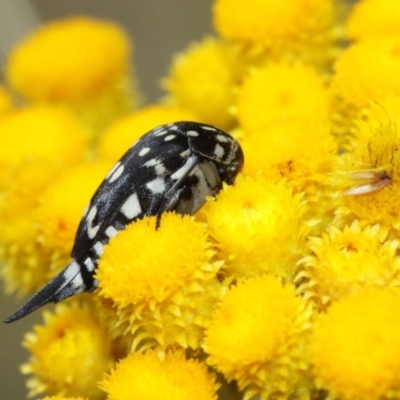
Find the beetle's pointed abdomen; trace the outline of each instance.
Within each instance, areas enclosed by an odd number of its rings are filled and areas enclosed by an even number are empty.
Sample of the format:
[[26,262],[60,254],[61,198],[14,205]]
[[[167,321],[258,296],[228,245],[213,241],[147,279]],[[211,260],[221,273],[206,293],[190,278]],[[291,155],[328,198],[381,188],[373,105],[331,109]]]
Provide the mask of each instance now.
[[47,284],[16,312],[6,319],[4,322],[9,323],[17,320],[31,313],[42,306],[50,302],[57,302],[78,293],[88,290],[83,278],[82,273],[83,268],[77,262],[73,260],[69,265]]

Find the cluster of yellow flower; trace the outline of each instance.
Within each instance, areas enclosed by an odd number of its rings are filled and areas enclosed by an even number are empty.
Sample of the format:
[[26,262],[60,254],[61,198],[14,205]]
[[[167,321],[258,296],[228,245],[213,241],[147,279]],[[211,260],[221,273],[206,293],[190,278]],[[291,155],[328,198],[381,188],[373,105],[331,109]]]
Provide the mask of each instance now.
[[398,199],[400,179],[397,125],[400,119],[400,6],[395,0],[360,0],[350,9],[338,0],[214,0],[214,25],[219,36],[205,38],[174,58],[168,76],[162,81],[167,94],[160,103],[140,108],[130,56],[130,44],[123,31],[112,23],[79,17],[46,25],[18,44],[10,54],[5,69],[7,87],[0,88],[0,238],[1,276],[9,293],[32,294],[67,264],[76,229],[86,204],[114,162],[138,137],[157,125],[178,120],[197,120],[227,130],[240,141],[245,153],[245,166],[235,185],[226,187],[193,217],[165,214],[157,231],[149,217],[128,226],[105,246],[96,275],[100,287],[93,295],[81,295],[56,306],[54,312],[44,311],[44,323],[26,335],[24,345],[32,355],[21,371],[32,375],[28,382],[30,393],[53,395],[46,400],[101,399],[207,399],[226,398],[375,400],[400,398],[400,312],[400,209]]

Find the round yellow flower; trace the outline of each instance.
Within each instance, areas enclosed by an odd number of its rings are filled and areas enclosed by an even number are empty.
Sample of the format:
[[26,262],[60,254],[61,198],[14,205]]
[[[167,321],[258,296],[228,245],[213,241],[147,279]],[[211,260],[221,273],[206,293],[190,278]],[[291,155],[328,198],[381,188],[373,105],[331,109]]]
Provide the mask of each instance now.
[[84,305],[77,302],[72,302],[67,305],[63,304],[57,305],[55,314],[44,313],[45,324],[34,327],[34,332],[26,333],[23,345],[32,353],[29,362],[22,365],[21,369],[24,374],[33,374],[28,383],[31,396],[44,392],[51,393],[61,396],[83,396],[92,399],[102,399],[103,395],[97,387],[97,383],[101,380],[103,373],[109,369],[115,361],[113,353],[112,343],[105,328],[98,320],[94,311],[88,304]]
[[87,134],[80,123],[72,113],[65,108],[50,106],[35,106],[14,112],[5,117],[0,119],[0,183],[6,176],[11,167],[23,161],[39,159],[62,163],[76,163],[84,158],[87,142]]
[[186,359],[183,353],[167,353],[162,361],[154,351],[148,351],[144,354],[134,353],[118,363],[116,367],[105,377],[100,386],[108,395],[107,400],[125,400],[130,399],[153,400],[162,400],[166,399],[183,400],[191,399],[202,400],[217,400],[216,390],[220,387],[216,382],[215,375],[207,371],[206,365],[191,359]]
[[55,272],[57,272],[66,265],[69,259],[75,236],[78,226],[85,209],[96,190],[106,176],[112,165],[108,162],[101,162],[90,164],[83,164],[71,169],[60,177],[43,192],[39,199],[39,206],[37,212],[38,236],[38,240],[44,248],[49,250],[52,255],[52,261],[48,268],[48,278],[53,277]]
[[311,297],[320,308],[325,308],[338,299],[358,291],[364,287],[399,285],[400,259],[397,253],[400,241],[398,239],[392,240],[388,239],[388,229],[378,225],[368,226],[362,229],[358,221],[354,221],[351,226],[347,226],[342,230],[332,226],[328,227],[328,232],[319,237],[308,238],[308,246],[310,254],[301,260],[302,267],[301,278],[307,277],[307,281],[299,290],[304,292],[307,298]]
[[389,0],[358,0],[355,4],[348,18],[347,24],[347,37],[354,39],[364,39],[372,36],[389,35],[398,35],[400,32],[400,5],[397,1]]
[[400,55],[398,51],[400,40],[398,36],[392,36],[388,37],[375,37],[367,38],[347,48],[335,64],[335,73],[332,80],[332,94],[342,100],[341,108],[345,109],[349,106],[359,110],[366,105],[371,100],[379,100],[385,97],[389,94],[400,95],[400,83],[397,78]]
[[336,144],[330,132],[328,123],[323,123],[303,118],[292,118],[284,120],[276,120],[250,133],[243,138],[242,144],[246,158],[244,169],[244,174],[254,177],[260,173],[269,179],[277,181],[283,177],[287,179],[289,184],[295,188],[297,192],[303,191],[309,186],[326,180],[332,169],[335,158]]
[[350,297],[343,299],[332,305],[327,314],[323,314],[315,329],[312,347],[312,356],[318,385],[328,390],[331,398],[339,398],[345,400],[373,400],[387,398],[400,398],[400,383],[398,371],[400,370],[400,315],[397,311],[400,307],[400,294],[398,290],[382,289],[368,290],[366,289]]
[[2,222],[2,228],[0,232],[0,255],[2,266],[0,270],[5,285],[6,293],[16,292],[23,294],[31,293],[45,284],[49,279],[48,273],[50,262],[50,253],[42,247],[38,241],[37,210],[39,204],[38,193],[42,193],[59,175],[62,170],[60,165],[51,161],[41,160],[31,160],[22,163],[12,171],[4,182],[0,195],[0,218]]
[[291,280],[295,264],[299,257],[307,230],[302,219],[304,208],[300,195],[294,195],[283,180],[276,183],[267,180],[260,176],[254,179],[239,176],[234,186],[226,187],[218,196],[218,200],[209,202],[205,211],[211,236],[215,239],[219,257],[225,261],[224,272],[230,278],[259,276],[265,273],[270,273]]
[[160,125],[178,121],[196,121],[196,116],[191,112],[178,106],[162,105],[151,105],[138,110],[127,116],[118,120],[105,131],[99,139],[98,148],[98,152],[101,159],[109,159],[116,162],[133,144],[137,140],[143,135],[155,127]]
[[259,278],[246,280],[233,287],[223,299],[213,315],[206,333],[204,348],[209,355],[208,362],[224,375],[228,381],[237,380],[239,389],[247,391],[245,398],[249,399],[256,395],[266,398],[271,395],[283,398],[295,397],[310,388],[310,379],[307,375],[307,363],[304,356],[304,345],[307,339],[310,326],[311,309],[301,298],[295,296],[295,290],[291,285],[283,286],[277,278],[270,276],[264,276]]
[[309,118],[290,118],[282,120],[276,120],[244,136],[242,142],[243,150],[246,155],[246,161],[243,173],[248,176],[255,177],[260,173],[266,178],[277,182],[285,178],[289,186],[293,188],[294,193],[303,193],[306,206],[304,217],[313,223],[313,234],[317,234],[333,219],[336,203],[332,201],[332,193],[333,189],[331,176],[335,163],[337,146],[334,138],[330,131],[330,124]]
[[226,43],[214,38],[206,38],[202,42],[191,45],[186,52],[178,55],[174,59],[169,76],[164,81],[164,85],[171,96],[171,101],[194,112],[202,121],[219,127],[226,130],[232,127],[234,119],[230,112],[230,108],[234,102],[234,93],[233,89],[240,81],[244,66],[236,49]]
[[133,98],[130,70],[130,42],[124,31],[118,26],[110,22],[82,17],[76,17],[46,24],[15,46],[11,53],[5,68],[6,77],[11,87],[29,101],[66,103],[73,107],[90,126],[100,127],[116,117],[129,111],[137,101]]
[[40,28],[15,46],[10,55],[6,68],[6,75],[13,88],[31,100],[39,101],[44,100],[73,100],[87,96],[91,97],[103,86],[109,83],[118,76],[127,72],[130,53],[130,45],[126,36],[122,29],[110,22],[86,18],[73,18],[50,23]]
[[104,253],[100,258],[96,278],[99,282],[100,294],[104,297],[113,301],[118,310],[119,322],[115,328],[120,330],[121,323],[125,331],[133,334],[133,347],[145,348],[152,344],[157,344],[160,351],[172,347],[179,347],[197,349],[207,320],[215,302],[219,300],[223,289],[215,277],[221,266],[221,262],[212,262],[211,258],[214,254],[207,239],[207,232],[205,227],[188,216],[182,217],[174,213],[167,213],[162,216],[160,229],[156,230],[156,217],[145,218],[131,224],[114,238],[104,248]]
[[291,66],[284,63],[270,63],[248,75],[239,89],[237,97],[237,116],[240,126],[247,132],[263,128],[272,121],[278,119],[297,117],[328,122],[330,107],[330,97],[322,78],[311,67],[300,65]]
[[110,163],[83,164],[70,169],[62,168],[56,164],[41,160],[24,163],[11,174],[0,197],[0,217],[4,225],[0,233],[0,256],[2,263],[0,273],[4,280],[7,292],[12,292],[16,291],[22,294],[30,293],[37,290],[47,282],[68,263],[77,228],[86,205],[111,167]]
[[278,60],[286,59],[295,60],[302,60],[326,67],[331,61],[334,56],[335,42],[340,35],[340,30],[335,29],[338,8],[332,0],[321,1],[317,0],[286,0],[278,2],[274,0],[254,0],[250,2],[243,0],[216,0],[214,4],[214,24],[219,34],[226,39],[237,41],[250,47],[251,51],[266,52],[266,58]]

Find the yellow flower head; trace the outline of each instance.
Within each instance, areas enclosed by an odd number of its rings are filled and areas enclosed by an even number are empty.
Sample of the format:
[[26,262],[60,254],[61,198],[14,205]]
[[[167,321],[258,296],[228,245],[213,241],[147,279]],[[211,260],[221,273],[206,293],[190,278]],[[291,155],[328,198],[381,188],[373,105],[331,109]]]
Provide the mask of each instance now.
[[343,104],[341,106],[345,112],[347,107],[352,107],[359,110],[366,105],[371,100],[379,100],[385,97],[389,94],[396,95],[400,95],[400,83],[397,78],[400,59],[400,53],[398,50],[400,46],[400,38],[397,36],[389,37],[375,37],[367,38],[351,46],[344,51],[335,66],[335,72],[332,82],[332,89],[333,95],[341,100]]
[[268,123],[274,120],[292,117],[308,118],[325,122],[329,116],[330,100],[328,92],[321,77],[310,67],[299,65],[291,66],[284,63],[268,63],[263,67],[254,71],[245,79],[239,90],[237,98],[237,115],[240,126],[246,131],[253,131],[264,127]]
[[306,363],[302,360],[304,344],[309,330],[311,313],[310,308],[301,298],[295,296],[295,289],[290,285],[283,287],[281,282],[277,278],[270,276],[264,276],[259,278],[247,280],[233,287],[223,299],[211,319],[204,344],[205,351],[209,354],[208,363],[213,366],[226,377],[227,381],[237,380],[240,389],[248,391],[244,398],[250,399],[257,394],[266,399],[270,395],[281,395],[283,399],[302,390],[310,383],[305,372],[307,368]]
[[37,290],[51,279],[69,260],[76,231],[86,205],[111,167],[110,163],[83,164],[70,169],[62,169],[56,164],[41,160],[36,160],[22,164],[11,174],[5,185],[0,197],[0,217],[4,225],[0,233],[0,251],[2,266],[0,273],[5,282],[7,292],[17,292],[24,294]]
[[0,116],[2,116],[12,110],[13,106],[13,103],[10,96],[7,92],[4,86],[0,84]]
[[274,0],[257,0],[249,2],[245,0],[216,0],[214,4],[214,24],[219,34],[224,38],[240,42],[256,51],[258,46],[264,50],[269,58],[278,59],[299,59],[324,65],[332,59],[333,44],[339,34],[334,28],[336,18],[333,0],[286,0],[278,2]]
[[73,114],[66,109],[52,106],[37,106],[20,110],[12,113],[0,120],[0,171],[0,184],[11,167],[23,161],[39,159],[62,163],[75,163],[83,158],[86,149],[87,139],[86,132]]
[[111,22],[81,17],[76,17],[46,24],[15,46],[11,53],[5,68],[6,77],[11,87],[28,101],[66,104],[74,110],[91,130],[95,132],[110,124],[114,119],[129,112],[138,102],[137,95],[134,91],[131,73],[130,58],[131,45],[125,32],[118,26]]
[[122,231],[106,246],[99,262],[96,278],[99,282],[100,294],[113,301],[118,310],[120,323],[129,324],[127,330],[135,335],[133,347],[147,345],[142,340],[154,342],[162,349],[171,346],[189,347],[196,349],[206,321],[213,305],[221,295],[220,283],[215,279],[222,262],[211,262],[213,252],[207,239],[207,232],[204,226],[189,217],[182,217],[174,213],[167,213],[162,216],[160,229],[156,230],[156,217],[146,218],[135,222]]
[[74,239],[78,226],[88,202],[102,181],[106,176],[112,165],[106,161],[101,163],[83,164],[71,169],[60,177],[42,193],[39,199],[39,206],[37,211],[38,235],[38,239],[44,248],[49,249],[52,254],[52,262],[48,269],[50,277],[68,262]]
[[99,140],[98,151],[100,158],[117,161],[133,144],[137,140],[143,135],[155,127],[160,125],[178,121],[196,121],[196,116],[191,112],[178,106],[162,105],[151,105],[138,110],[127,116],[118,120],[109,128],[103,133]]
[[341,300],[331,306],[327,314],[323,315],[315,328],[312,349],[312,356],[318,386],[328,389],[331,398],[339,398],[345,400],[373,400],[387,398],[400,398],[400,380],[398,372],[400,368],[400,315],[397,311],[400,307],[400,294],[398,290],[382,289],[369,290],[365,289],[357,294]]
[[208,203],[205,211],[210,232],[216,242],[219,257],[225,261],[224,270],[226,275],[232,278],[258,276],[264,273],[270,273],[290,279],[307,231],[302,220],[304,208],[300,195],[294,195],[283,181],[276,183],[267,180],[260,176],[256,179],[246,178],[239,176],[234,186],[225,187],[218,197],[217,201]]
[[99,399],[103,398],[101,391],[96,387],[104,372],[108,370],[114,363],[112,344],[105,328],[96,317],[96,311],[88,305],[89,304],[73,303],[56,305],[56,314],[44,313],[45,324],[34,327],[34,332],[27,333],[23,344],[31,354],[29,362],[22,365],[21,369],[24,374],[32,374],[35,376],[29,379],[28,384],[31,396],[44,392],[51,393],[61,396],[83,396],[92,399]]
[[47,189],[40,197],[40,207],[38,211],[38,218],[42,234],[41,241],[50,247],[55,248],[63,252],[69,252],[71,248],[76,231],[84,210],[93,194],[106,176],[112,165],[107,162],[100,162],[102,163],[82,164],[71,169],[60,177],[51,185]]
[[242,144],[246,158],[246,163],[244,169],[245,174],[254,177],[259,173],[270,179],[277,181],[283,177],[299,192],[304,190],[310,185],[327,180],[327,176],[331,171],[333,165],[336,147],[334,139],[330,132],[328,123],[323,123],[303,118],[292,118],[284,120],[277,120],[268,124],[244,137]]
[[400,214],[397,199],[400,182],[399,141],[397,121],[398,117],[394,120],[386,113],[386,109],[379,104],[375,105],[368,110],[367,118],[363,116],[356,121],[357,137],[352,141],[352,145],[348,152],[340,156],[337,177],[339,185],[343,186],[345,207],[338,210],[339,215],[345,215],[352,211],[359,219],[363,219],[371,223],[381,223],[391,225],[398,229],[400,225]]
[[38,194],[44,192],[49,185],[60,175],[60,165],[51,161],[41,160],[32,160],[22,163],[11,172],[3,184],[0,197],[0,218],[2,222],[2,228],[0,232],[0,250],[2,267],[0,272],[5,284],[6,291],[10,293],[16,291],[22,294],[26,294],[36,290],[48,281],[48,270],[50,262],[50,255],[37,241],[38,236],[37,223]]
[[130,44],[122,29],[110,22],[86,18],[78,17],[50,23],[40,28],[15,46],[10,55],[6,68],[6,76],[12,87],[31,101],[62,101],[74,100],[84,97],[91,97],[100,91],[102,87],[118,77],[127,73],[130,54]]
[[373,36],[379,36],[398,35],[400,32],[400,5],[397,1],[389,0],[360,0],[355,3],[347,22],[347,37],[354,39],[364,39]]
[[244,66],[235,48],[219,40],[212,38],[206,38],[202,42],[191,45],[185,53],[176,56],[171,67],[170,76],[164,80],[164,85],[172,97],[171,101],[194,112],[202,121],[219,127],[226,130],[232,127],[234,120],[229,110],[234,101],[233,87],[237,85],[241,78]]
[[155,351],[148,351],[144,354],[134,353],[118,363],[116,367],[105,377],[100,386],[108,395],[107,400],[125,400],[130,399],[153,400],[163,400],[167,399],[182,400],[192,399],[201,400],[217,400],[216,391],[219,385],[215,381],[215,375],[208,372],[206,366],[192,359],[186,360],[183,353],[167,353],[163,361],[158,357]]
[[308,297],[312,297],[319,308],[326,308],[330,303],[366,287],[379,286],[398,285],[398,277],[400,269],[400,259],[397,253],[399,246],[399,240],[388,240],[388,230],[378,225],[368,226],[362,229],[358,221],[354,221],[351,226],[346,226],[342,231],[330,225],[328,232],[319,237],[311,237],[308,241],[308,246],[311,254],[300,261],[303,268],[301,278],[307,277],[307,282],[300,289]]

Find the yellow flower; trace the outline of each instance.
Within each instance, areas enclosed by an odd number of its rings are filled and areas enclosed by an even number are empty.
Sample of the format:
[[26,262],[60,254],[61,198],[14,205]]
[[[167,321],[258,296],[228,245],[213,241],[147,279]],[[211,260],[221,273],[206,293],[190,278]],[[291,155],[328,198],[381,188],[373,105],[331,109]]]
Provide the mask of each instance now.
[[336,143],[330,131],[330,125],[326,122],[320,122],[317,116],[316,120],[310,118],[290,118],[282,120],[276,120],[244,136],[242,145],[246,160],[243,173],[248,176],[255,177],[260,173],[266,178],[278,182],[284,177],[296,193],[303,193],[306,206],[304,217],[312,222],[313,228],[313,234],[316,234],[328,224],[333,217],[336,203],[332,201],[332,193],[333,189],[331,176],[336,158]]
[[60,177],[41,194],[39,201],[39,208],[37,213],[40,235],[39,239],[42,244],[65,256],[70,253],[78,226],[85,209],[96,190],[106,176],[113,165],[108,162],[100,162],[89,164],[81,164],[69,170]]
[[276,180],[287,178],[289,184],[295,188],[297,192],[304,191],[309,186],[326,181],[328,176],[332,169],[336,148],[334,139],[330,132],[328,123],[322,123],[310,119],[300,118],[293,118],[282,120],[276,120],[250,133],[243,138],[242,144],[246,158],[244,169],[245,174],[254,177],[260,172],[269,179]]
[[134,334],[132,347],[142,349],[157,343],[160,353],[170,347],[179,347],[197,349],[206,323],[214,303],[220,299],[223,288],[215,277],[222,263],[210,260],[214,252],[210,248],[205,227],[188,216],[182,217],[174,213],[167,213],[162,216],[160,229],[156,230],[156,217],[146,218],[135,222],[122,231],[104,247],[104,253],[100,259],[96,277],[99,281],[100,295],[113,301],[118,310],[119,322],[125,332]]
[[0,119],[0,184],[12,167],[23,161],[41,159],[54,162],[71,164],[82,160],[86,151],[87,139],[86,132],[73,114],[65,108],[50,106],[35,106],[14,112],[5,117]]
[[[350,114],[347,118],[355,116],[355,112],[360,110],[367,105],[370,100],[379,100],[385,97],[389,94],[396,95],[400,95],[400,83],[397,78],[400,55],[398,51],[400,44],[400,39],[396,36],[389,37],[371,37],[354,44],[345,50],[335,64],[335,73],[332,80],[332,94],[341,101],[338,106],[338,112]],[[350,106],[351,110],[347,110]]]
[[26,294],[36,290],[47,282],[50,259],[50,253],[44,250],[38,241],[37,216],[36,212],[39,204],[38,194],[43,192],[58,176],[62,169],[58,163],[44,160],[30,160],[22,163],[12,171],[6,179],[0,192],[0,218],[2,222],[2,228],[0,232],[0,252],[1,264],[0,273],[5,284],[6,293],[17,292],[21,294]]
[[259,276],[264,273],[270,273],[290,280],[297,260],[299,256],[307,230],[302,219],[304,208],[300,195],[294,195],[283,180],[276,183],[267,180],[260,176],[254,179],[239,176],[234,186],[225,187],[218,197],[217,201],[208,203],[205,212],[211,235],[215,239],[219,257],[225,261],[224,270],[225,275],[231,278]]
[[37,290],[49,280],[66,265],[69,260],[76,231],[86,205],[111,167],[110,163],[84,164],[60,172],[60,168],[48,162],[36,161],[23,165],[13,174],[0,199],[0,217],[5,225],[0,234],[0,254],[3,264],[0,272],[6,284],[7,292],[17,291],[24,294]]
[[331,0],[286,0],[278,2],[274,0],[254,0],[250,2],[243,0],[217,0],[214,4],[214,25],[219,34],[226,39],[237,41],[249,47],[251,52],[256,53],[264,52],[267,59],[282,60],[301,60],[325,67],[331,62],[335,54],[335,42],[340,36],[340,31],[335,29],[336,17],[339,7],[335,8],[335,2]]
[[182,400],[194,399],[199,400],[217,400],[216,391],[219,385],[215,381],[215,375],[207,371],[206,366],[192,359],[186,359],[183,353],[167,353],[163,360],[159,359],[155,351],[148,351],[144,354],[134,353],[118,363],[116,367],[105,377],[100,386],[108,395],[107,400],[125,400],[130,399],[153,400],[163,400],[167,399]]
[[333,226],[328,227],[328,232],[319,237],[312,237],[308,239],[308,246],[310,254],[301,260],[303,271],[299,274],[302,279],[307,278],[307,282],[299,288],[307,298],[312,298],[319,308],[325,308],[338,299],[358,291],[362,288],[367,287],[395,285],[399,284],[400,259],[397,253],[400,241],[396,239],[388,240],[388,229],[378,225],[368,226],[362,229],[358,221],[354,221],[351,225],[341,230]]
[[129,60],[130,56],[130,43],[124,31],[115,24],[100,20],[78,17],[60,21],[52,22],[42,27],[19,43],[12,51],[6,65],[6,77],[11,87],[29,101],[65,103],[73,107],[90,126],[102,126],[117,116],[126,113],[136,101],[132,95]]
[[278,398],[293,398],[310,388],[310,381],[307,375],[307,364],[304,357],[304,348],[310,327],[311,310],[303,300],[295,296],[295,290],[291,285],[283,286],[277,278],[270,275],[242,282],[232,288],[224,298],[213,315],[206,333],[204,348],[209,355],[208,362],[224,375],[228,381],[237,380],[239,389],[246,391],[245,400],[257,395],[264,399],[274,396]]
[[348,18],[346,29],[348,37],[354,39],[364,39],[372,36],[391,35],[398,35],[400,32],[400,5],[397,1],[389,0],[360,0],[355,3],[351,13]]
[[371,400],[400,397],[400,383],[398,371],[400,370],[400,315],[397,311],[400,307],[400,295],[399,290],[381,289],[370,290],[366,289],[350,297],[343,299],[332,305],[327,314],[323,314],[315,329],[312,348],[314,367],[318,385],[328,390],[330,398],[339,398],[345,400]]
[[234,119],[228,109],[234,104],[234,93],[233,88],[240,82],[244,66],[236,49],[226,43],[214,38],[206,38],[202,42],[191,45],[187,51],[176,56],[171,67],[170,76],[164,80],[164,85],[171,96],[171,101],[194,112],[202,121],[226,130],[232,127]]
[[151,105],[138,110],[125,117],[118,120],[105,131],[99,139],[98,148],[98,152],[101,159],[109,159],[116,162],[133,144],[137,140],[143,135],[158,125],[179,121],[195,121],[197,118],[193,113],[180,107],[167,105]]
[[270,63],[248,75],[239,89],[237,97],[237,116],[240,125],[245,132],[257,130],[264,127],[273,120],[294,117],[308,118],[324,122],[328,120],[330,108],[330,97],[322,79],[311,67],[300,65],[291,66],[284,63]]
[[[369,108],[367,114],[360,117],[356,122],[357,136],[352,140],[351,147],[347,153],[341,155],[338,160],[338,172],[336,176],[338,183],[344,190],[344,207],[338,208],[338,218],[350,218],[346,214],[353,215],[370,223],[380,223],[391,225],[396,229],[400,229],[400,214],[397,199],[400,182],[400,162],[398,149],[399,145],[398,128],[397,123],[398,117],[395,113],[396,119],[392,120],[383,107],[379,104]],[[399,102],[394,100],[393,105]]]
[[12,110],[13,106],[13,103],[10,96],[7,92],[4,86],[0,84],[0,116],[2,116]]
[[112,343],[105,328],[97,319],[95,309],[86,304],[71,301],[68,305],[62,304],[56,306],[56,311],[53,315],[45,311],[44,316],[45,321],[44,325],[36,326],[32,332],[26,334],[23,345],[28,349],[31,354],[29,362],[20,366],[23,374],[31,374],[35,375],[27,381],[31,396],[44,392],[50,393],[60,396],[84,396],[94,400],[103,398],[101,391],[96,387],[97,383],[102,377],[103,373],[113,365],[114,359]]

